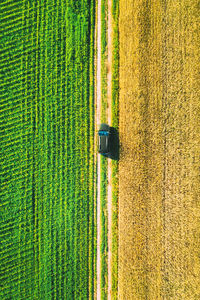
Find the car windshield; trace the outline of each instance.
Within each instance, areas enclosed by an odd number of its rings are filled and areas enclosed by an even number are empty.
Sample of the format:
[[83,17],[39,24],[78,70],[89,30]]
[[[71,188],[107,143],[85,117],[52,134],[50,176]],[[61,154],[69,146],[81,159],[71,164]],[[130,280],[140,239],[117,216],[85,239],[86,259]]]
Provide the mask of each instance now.
[[99,136],[108,136],[109,134],[109,132],[107,131],[99,131]]

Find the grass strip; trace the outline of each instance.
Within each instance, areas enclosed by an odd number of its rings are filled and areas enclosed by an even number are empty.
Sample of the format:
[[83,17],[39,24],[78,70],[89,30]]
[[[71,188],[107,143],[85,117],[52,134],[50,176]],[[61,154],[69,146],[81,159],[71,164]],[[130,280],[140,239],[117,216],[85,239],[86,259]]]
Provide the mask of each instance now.
[[[108,244],[108,231],[107,208],[107,173],[108,163],[106,158],[101,156],[101,166],[100,187],[100,191],[101,211],[100,215],[101,221],[101,244],[100,248],[101,262],[101,299],[107,299],[108,281],[108,266],[107,262]],[[101,89],[102,93],[101,106],[101,120],[102,124],[107,122],[107,70],[106,66],[107,60],[107,9],[108,9],[106,0],[102,0],[101,15]]]

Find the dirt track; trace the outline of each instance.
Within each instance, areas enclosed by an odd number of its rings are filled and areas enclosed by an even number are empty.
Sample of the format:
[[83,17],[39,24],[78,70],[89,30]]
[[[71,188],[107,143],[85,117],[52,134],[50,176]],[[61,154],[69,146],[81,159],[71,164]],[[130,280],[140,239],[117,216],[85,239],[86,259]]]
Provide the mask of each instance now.
[[[108,222],[108,299],[111,299],[112,277],[111,271],[112,255],[111,246],[112,248],[112,186],[111,177],[112,173],[111,166],[111,161],[112,160],[108,159],[108,175],[107,198]],[[107,116],[107,121],[110,126],[111,124],[111,109],[112,79],[112,72],[111,74],[112,66],[112,20],[111,16],[112,0],[108,0],[108,42],[107,47],[108,55],[107,70],[108,68],[107,81],[107,97],[108,101]],[[97,128],[101,122],[101,114],[100,116],[101,108],[101,1],[98,1],[98,6],[97,29],[97,105]],[[97,163],[97,168],[98,172],[97,181],[97,190],[98,188],[97,197],[97,299],[101,299],[100,281],[101,275],[101,268],[100,245],[101,230],[100,211],[100,173],[101,169],[100,162],[100,158],[98,154]]]

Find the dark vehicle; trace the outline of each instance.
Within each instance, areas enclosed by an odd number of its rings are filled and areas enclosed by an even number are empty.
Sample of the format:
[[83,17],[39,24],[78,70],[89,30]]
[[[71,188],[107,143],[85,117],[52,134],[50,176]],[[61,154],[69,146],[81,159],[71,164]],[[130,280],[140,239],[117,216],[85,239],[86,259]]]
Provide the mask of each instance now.
[[110,126],[106,124],[101,124],[98,133],[98,152],[103,155],[109,157],[111,148],[111,137]]

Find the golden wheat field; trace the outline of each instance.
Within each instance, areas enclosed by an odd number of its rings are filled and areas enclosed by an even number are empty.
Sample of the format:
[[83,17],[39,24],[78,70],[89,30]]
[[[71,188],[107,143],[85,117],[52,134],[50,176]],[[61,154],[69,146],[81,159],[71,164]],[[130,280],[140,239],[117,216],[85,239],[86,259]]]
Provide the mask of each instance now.
[[119,27],[120,39],[120,76],[119,123],[120,145],[121,149],[119,167],[119,299],[151,299],[186,299],[191,300],[200,298],[200,58],[200,3],[196,0],[159,1],[121,0],[120,5]]

